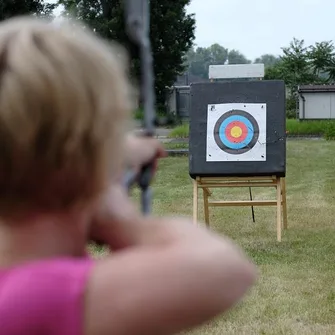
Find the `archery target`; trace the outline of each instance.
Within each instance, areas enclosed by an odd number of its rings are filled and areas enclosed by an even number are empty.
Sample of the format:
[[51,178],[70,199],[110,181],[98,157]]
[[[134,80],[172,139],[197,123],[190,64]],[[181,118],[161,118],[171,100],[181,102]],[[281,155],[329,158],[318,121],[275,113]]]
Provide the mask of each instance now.
[[207,123],[207,144],[206,161],[214,161],[218,162],[225,161],[266,161],[266,104],[249,104],[234,103],[230,104],[214,104],[208,106]]

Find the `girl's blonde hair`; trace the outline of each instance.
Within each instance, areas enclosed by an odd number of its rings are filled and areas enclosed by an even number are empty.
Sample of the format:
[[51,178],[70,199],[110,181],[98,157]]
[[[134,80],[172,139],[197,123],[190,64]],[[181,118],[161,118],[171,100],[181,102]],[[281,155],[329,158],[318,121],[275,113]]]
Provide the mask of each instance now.
[[78,28],[72,25],[57,25],[31,18],[17,18],[0,23],[0,217],[30,211],[58,211],[67,210],[81,204],[85,205],[96,198],[107,184],[109,175],[119,171],[122,153],[123,123],[126,119],[131,106],[125,63],[125,53],[121,49],[101,40],[84,27]]

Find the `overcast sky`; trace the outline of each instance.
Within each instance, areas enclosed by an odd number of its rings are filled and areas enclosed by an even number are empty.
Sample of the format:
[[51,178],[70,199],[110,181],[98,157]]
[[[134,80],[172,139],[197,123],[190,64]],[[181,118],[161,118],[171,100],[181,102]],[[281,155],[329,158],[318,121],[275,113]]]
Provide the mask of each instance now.
[[[293,37],[304,39],[307,45],[326,40],[335,40],[335,0],[192,0],[188,9],[188,13],[194,13],[196,18],[196,45],[206,47],[214,43],[218,43],[229,49],[236,49],[243,53],[247,58],[253,60],[262,54],[269,53],[277,55],[281,54],[281,47],[288,46]],[[48,0],[52,3],[56,0]]]
[[265,53],[281,54],[281,47],[287,46],[294,37],[305,40],[307,45],[326,40],[335,40],[335,0],[192,0],[191,4],[188,9],[188,13],[194,13],[196,18],[196,37],[195,44],[206,47],[214,43],[218,43],[229,49],[237,49],[251,60]]

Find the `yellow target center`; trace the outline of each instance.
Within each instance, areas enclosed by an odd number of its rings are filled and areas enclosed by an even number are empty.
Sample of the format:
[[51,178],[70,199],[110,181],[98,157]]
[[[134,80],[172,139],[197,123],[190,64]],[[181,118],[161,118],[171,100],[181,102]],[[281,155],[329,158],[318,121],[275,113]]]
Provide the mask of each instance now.
[[232,126],[231,132],[231,136],[235,138],[237,138],[241,136],[242,134],[242,129],[240,127],[236,126],[234,126],[233,128]]

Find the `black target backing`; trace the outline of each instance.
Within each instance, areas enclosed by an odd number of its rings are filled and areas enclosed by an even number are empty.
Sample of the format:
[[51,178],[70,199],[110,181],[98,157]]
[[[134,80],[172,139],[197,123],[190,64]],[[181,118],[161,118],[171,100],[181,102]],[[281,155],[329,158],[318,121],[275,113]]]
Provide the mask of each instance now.
[[[286,126],[285,103],[285,85],[283,81],[275,80],[259,80],[255,81],[219,82],[211,83],[199,83],[191,85],[190,96],[190,128],[189,161],[189,172],[191,177],[230,176],[270,176],[272,175],[284,177],[286,172]],[[207,125],[207,115],[208,105],[215,104],[223,104],[225,103],[265,103],[267,112],[266,121],[266,161],[243,161],[235,162],[231,161],[219,162],[206,162],[206,155]]]

